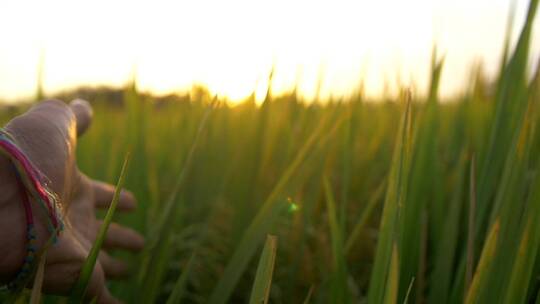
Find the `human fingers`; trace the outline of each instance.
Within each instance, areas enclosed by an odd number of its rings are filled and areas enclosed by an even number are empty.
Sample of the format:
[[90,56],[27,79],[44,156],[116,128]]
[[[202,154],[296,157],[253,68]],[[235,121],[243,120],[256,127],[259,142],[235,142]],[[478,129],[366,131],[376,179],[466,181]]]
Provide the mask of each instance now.
[[[127,264],[108,255],[105,251],[101,250],[98,256],[98,263],[107,278],[122,278],[128,276],[128,268]],[[73,231],[74,235],[77,237],[78,241],[81,246],[82,250],[89,252],[93,246],[93,242],[86,238],[81,233],[77,231]],[[99,229],[97,225],[96,234]],[[97,271],[96,269],[93,271]]]
[[93,111],[91,106],[89,102],[85,100],[81,99],[75,99],[68,105],[71,109],[75,116],[76,120],[77,135],[80,136],[87,130],[91,123],[93,115]]
[[129,275],[129,269],[128,265],[124,262],[118,259],[112,257],[104,251],[101,251],[98,258],[99,262],[101,265],[105,274],[106,278],[117,279],[124,278]]
[[[145,239],[141,234],[130,228],[125,227],[120,225],[116,223],[111,223],[108,229],[106,237],[104,241],[104,247],[110,249],[123,249],[135,252],[139,251],[143,249],[145,243]],[[98,223],[98,227],[100,227],[102,223],[100,220]]]
[[[78,280],[83,266],[85,263],[89,250],[88,245],[84,243],[73,233],[74,231],[68,229],[61,234],[57,243],[48,248],[44,274],[43,289],[45,293],[68,295]],[[112,296],[106,286],[105,275],[101,263],[96,263],[93,271],[87,286],[86,299],[89,301],[95,298],[97,303],[108,304],[119,303],[119,301]]]
[[[67,281],[71,282],[70,285],[75,283],[77,280],[82,264],[77,263],[77,271],[72,271],[73,267],[68,264],[55,264],[46,268],[46,276],[44,280],[44,290],[46,293],[61,294],[69,295],[70,290],[65,288]],[[105,276],[101,265],[98,263],[94,269],[90,280],[88,284],[85,298],[90,301],[96,298],[96,303],[105,304],[113,304],[120,303],[120,301],[113,297],[105,284]]]
[[[113,198],[115,190],[115,187],[112,185],[98,181],[91,181],[95,197],[95,206],[98,208],[108,208]],[[120,210],[125,211],[129,211],[135,209],[136,205],[136,200],[134,196],[131,192],[126,190],[122,190],[119,199],[117,207]]]
[[58,144],[62,143],[66,145],[66,138],[70,138],[72,134],[76,131],[75,127],[75,116],[72,110],[64,102],[57,100],[46,100],[35,105],[23,114],[12,119],[6,126],[7,130],[24,144],[28,142],[52,142],[53,147]]
[[122,303],[112,295],[106,286],[105,275],[100,263],[97,263],[87,288],[86,298],[89,300],[96,300],[96,303],[101,304],[117,304]]

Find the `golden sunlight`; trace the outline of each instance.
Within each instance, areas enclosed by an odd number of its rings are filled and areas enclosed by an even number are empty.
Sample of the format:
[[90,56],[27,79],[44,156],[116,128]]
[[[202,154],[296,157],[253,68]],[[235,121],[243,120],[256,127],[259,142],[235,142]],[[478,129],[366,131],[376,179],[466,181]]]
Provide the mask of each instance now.
[[[296,87],[305,98],[312,98],[319,89],[322,96],[339,96],[351,94],[362,83],[367,95],[393,94],[398,86],[413,86],[422,92],[427,84],[430,55],[435,44],[446,59],[442,88],[443,94],[451,94],[465,88],[468,80],[458,77],[480,58],[485,61],[486,73],[493,73],[501,53],[510,1],[464,0],[455,1],[397,0],[373,1],[211,1],[102,1],[82,2],[65,0],[52,2],[35,1],[3,1],[0,5],[0,27],[4,29],[0,42],[0,98],[9,100],[32,95],[35,89],[40,55],[43,59],[43,84],[46,92],[54,92],[79,85],[124,85],[135,69],[139,88],[161,94],[189,89],[194,84],[206,85],[214,93],[235,100],[245,97],[257,89],[259,96],[263,95],[269,72],[274,68],[273,89],[279,93]],[[522,24],[527,1],[518,1],[515,31]],[[532,53],[537,56],[540,49],[539,31],[535,31]]]

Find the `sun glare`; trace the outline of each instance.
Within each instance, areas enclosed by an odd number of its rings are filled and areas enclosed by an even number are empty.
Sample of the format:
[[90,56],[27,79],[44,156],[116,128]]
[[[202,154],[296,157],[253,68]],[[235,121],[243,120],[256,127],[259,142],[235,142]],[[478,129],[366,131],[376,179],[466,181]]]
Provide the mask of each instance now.
[[[58,1],[36,1],[3,1],[0,5],[0,28],[8,29],[0,40],[0,98],[11,99],[32,95],[36,86],[36,72],[41,54],[43,58],[43,84],[46,92],[50,93],[80,85],[123,85],[136,69],[139,88],[159,94],[187,90],[194,84],[204,84],[213,93],[237,100],[256,92],[257,98],[264,98],[268,76],[271,70],[275,70],[272,86],[276,94],[296,87],[299,93],[309,99],[319,93],[322,97],[352,94],[362,82],[368,96],[395,92],[398,86],[415,86],[421,90],[427,83],[431,51],[435,43],[447,61],[443,78],[443,93],[448,94],[463,88],[467,81],[459,76],[481,57],[486,62],[487,72],[493,72],[498,61],[504,37],[509,1],[429,1],[425,0],[403,1],[394,0],[376,1],[209,1]],[[521,25],[527,2],[519,1],[515,28]],[[540,39],[536,30],[532,54],[538,54]]]

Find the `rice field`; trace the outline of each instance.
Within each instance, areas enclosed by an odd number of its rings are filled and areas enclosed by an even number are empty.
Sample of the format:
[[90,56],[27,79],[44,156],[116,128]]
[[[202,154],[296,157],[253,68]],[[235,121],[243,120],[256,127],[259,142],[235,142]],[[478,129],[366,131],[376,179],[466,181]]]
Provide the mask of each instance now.
[[[111,292],[127,303],[528,303],[540,303],[540,175],[540,138],[539,133],[540,68],[528,60],[532,23],[539,1],[532,0],[518,43],[501,58],[500,76],[490,82],[480,72],[463,77],[473,79],[469,92],[451,101],[441,102],[437,89],[445,61],[434,53],[429,92],[424,98],[406,90],[396,99],[369,100],[360,92],[351,98],[305,102],[295,92],[277,97],[269,93],[261,106],[256,104],[254,96],[235,106],[200,89],[185,97],[156,98],[139,92],[134,84],[114,93],[103,90],[86,91],[76,96],[88,98],[94,105],[95,115],[92,127],[80,141],[77,156],[80,169],[93,178],[117,184],[126,154],[132,155],[123,175],[125,187],[134,192],[140,204],[134,214],[115,214],[115,220],[135,228],[147,237],[146,249],[139,255],[119,254],[130,262],[133,274],[128,281],[110,281]],[[78,302],[73,294],[69,297],[45,296],[44,303]],[[14,109],[0,114],[2,123],[22,109]],[[28,292],[20,295],[19,302],[28,301]],[[66,93],[58,97],[69,100],[76,95]]]

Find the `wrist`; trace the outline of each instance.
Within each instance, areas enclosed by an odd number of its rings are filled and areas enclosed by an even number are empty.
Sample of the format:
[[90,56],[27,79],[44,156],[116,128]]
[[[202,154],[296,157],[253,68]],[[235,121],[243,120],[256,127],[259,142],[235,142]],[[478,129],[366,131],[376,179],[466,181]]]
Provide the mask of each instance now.
[[4,155],[0,153],[0,188],[0,239],[2,243],[0,247],[0,283],[5,283],[11,279],[18,271],[23,263],[25,255],[26,231],[26,220],[23,207],[18,192],[16,175],[8,158]]
[[[0,160],[0,177],[3,182],[0,186],[0,239],[3,243],[0,249],[0,284],[8,283],[8,288],[12,290],[18,290],[28,283],[35,270],[35,257],[40,248],[50,241],[54,242],[63,226],[57,207],[57,198],[45,184],[44,179],[38,168],[34,166],[28,154],[21,148],[10,134],[2,130],[0,140],[2,156]],[[43,215],[33,211],[33,207],[41,204]]]
[[0,184],[0,208],[7,204],[11,204],[14,196],[16,196],[17,191],[16,186],[16,176],[14,170],[12,169],[12,165],[10,161],[4,154],[0,153],[0,180],[2,181]]

